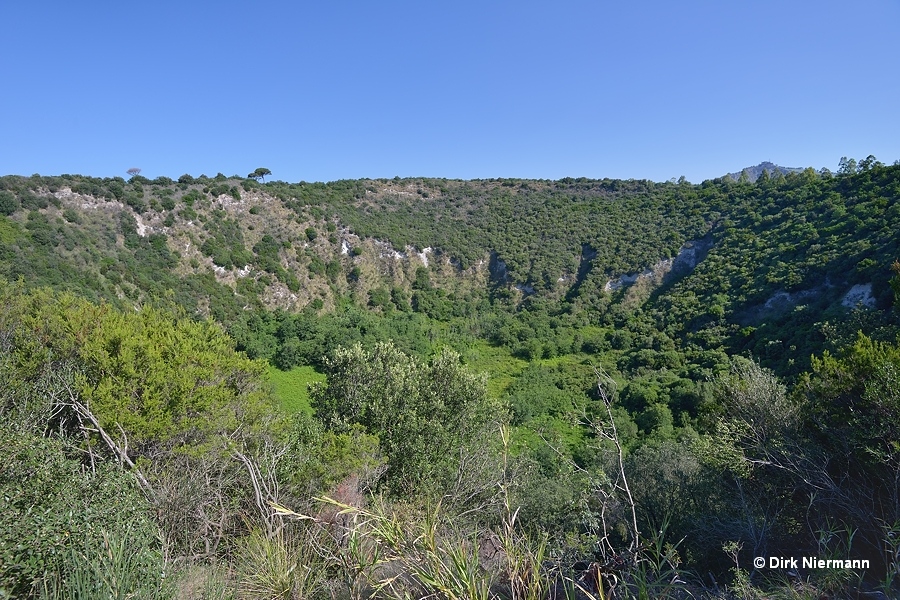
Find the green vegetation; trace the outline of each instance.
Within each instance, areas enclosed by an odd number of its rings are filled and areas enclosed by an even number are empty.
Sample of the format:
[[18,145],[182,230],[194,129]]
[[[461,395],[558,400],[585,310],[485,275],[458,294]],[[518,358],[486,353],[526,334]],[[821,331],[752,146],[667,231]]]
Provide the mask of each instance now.
[[310,404],[309,385],[324,381],[325,377],[310,366],[296,366],[287,371],[283,371],[271,365],[268,370],[268,378],[274,388],[274,393],[284,411],[289,414],[294,414],[298,412],[304,412],[311,415],[313,411]]
[[324,366],[328,382],[317,384],[312,391],[312,402],[316,415],[328,430],[343,434],[358,424],[377,437],[387,465],[384,482],[392,494],[400,496],[427,495],[448,489],[461,474],[460,453],[477,440],[484,444],[484,434],[490,421],[504,422],[503,408],[487,398],[484,378],[472,375],[462,366],[456,353],[446,349],[425,365],[387,343],[378,343],[368,352],[358,343],[351,347],[338,349],[327,358]]
[[271,175],[271,171],[266,168],[261,167],[256,169],[248,175],[248,179],[253,179],[258,181],[260,180],[264,181],[265,176]]
[[[843,159],[839,169],[711,180],[701,183],[564,179],[559,181],[406,179],[305,183],[265,182],[266,168],[242,178],[181,176],[177,179],[0,176],[0,521],[11,524],[0,533],[0,597],[384,597],[547,598],[552,590],[570,597],[838,597],[877,589],[896,596],[900,523],[900,311],[900,167]],[[869,559],[867,571],[803,571],[789,592],[782,571],[753,568],[754,555]]]

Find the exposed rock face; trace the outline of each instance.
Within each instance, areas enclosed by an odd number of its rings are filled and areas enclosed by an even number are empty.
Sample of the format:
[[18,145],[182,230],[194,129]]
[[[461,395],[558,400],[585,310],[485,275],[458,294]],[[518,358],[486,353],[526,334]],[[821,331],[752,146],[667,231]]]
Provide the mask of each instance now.
[[640,280],[655,278],[663,279],[669,276],[682,276],[691,272],[708,252],[712,245],[711,239],[691,240],[684,244],[674,258],[662,259],[653,266],[639,273],[623,275],[616,279],[607,281],[604,290],[608,292],[615,291]]
[[805,290],[793,293],[789,293],[785,291],[778,291],[764,303],[763,308],[767,310],[784,310],[792,307],[798,304],[802,300],[817,296],[823,291],[819,288],[815,288],[810,290]]
[[429,266],[429,262],[428,255],[433,252],[433,248],[429,247],[425,247],[421,252],[417,252],[416,254],[426,268]]
[[411,247],[407,246],[404,252],[398,251],[387,241],[373,239],[372,242],[377,251],[377,256],[382,259],[391,259],[395,261],[407,260]]
[[846,307],[853,308],[860,306],[870,308],[874,308],[875,304],[875,299],[872,295],[872,283],[854,285],[846,294],[842,300],[841,304]]
[[707,237],[703,239],[688,241],[683,245],[674,259],[671,271],[674,275],[686,274],[692,271],[706,255],[712,246],[712,239]]
[[[623,275],[614,280],[609,280],[604,287],[604,290],[608,292],[618,290],[628,285],[634,284],[636,282],[640,279],[646,279],[651,277],[654,273],[654,269],[646,269],[640,273]],[[660,261],[655,267],[665,268],[671,259],[666,259],[668,260]]]
[[148,232],[152,232],[150,227],[143,222],[140,214],[135,213],[134,216],[136,224],[137,234],[141,237],[146,237],[148,234]]
[[841,306],[850,309],[861,307],[866,308],[875,308],[876,300],[872,293],[872,283],[853,285],[843,296],[838,290],[838,284],[831,282],[830,277],[826,277],[824,282],[813,288],[791,292],[780,290],[774,293],[763,303],[746,309],[736,316],[739,323],[750,324],[759,322],[775,313],[783,313],[790,310],[807,301],[817,301],[823,298],[827,300],[828,305],[835,306],[839,301]]
[[492,280],[501,283],[506,283],[508,276],[507,267],[505,262],[501,260],[496,252],[491,252],[489,262],[489,272]]

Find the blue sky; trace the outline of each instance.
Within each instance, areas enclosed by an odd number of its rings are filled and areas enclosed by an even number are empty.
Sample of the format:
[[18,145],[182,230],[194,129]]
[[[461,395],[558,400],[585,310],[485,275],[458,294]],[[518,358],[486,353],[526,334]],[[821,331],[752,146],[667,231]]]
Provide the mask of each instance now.
[[292,2],[271,0],[254,2],[48,2],[3,2],[0,41],[0,174],[80,174],[124,177],[128,167],[140,167],[146,176],[245,174],[263,165],[282,181],[326,181],[346,178],[412,176],[459,178],[520,177],[526,178],[601,177],[664,180],[683,175],[694,183],[767,160],[783,165],[836,168],[841,156],[863,158],[870,154],[889,164],[900,158],[900,0],[749,2],[714,1],[556,2]]

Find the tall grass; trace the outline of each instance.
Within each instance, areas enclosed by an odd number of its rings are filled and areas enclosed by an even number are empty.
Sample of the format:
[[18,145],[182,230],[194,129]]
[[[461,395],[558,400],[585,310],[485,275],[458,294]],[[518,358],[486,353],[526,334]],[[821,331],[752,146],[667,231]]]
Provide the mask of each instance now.
[[81,552],[70,547],[68,554],[63,555],[55,572],[47,574],[42,583],[38,595],[43,600],[123,600],[137,598],[150,598],[164,600],[174,597],[174,590],[166,579],[166,574],[162,567],[161,557],[145,551],[136,550],[129,546],[127,537],[115,537],[104,532],[102,536],[102,546],[99,551],[86,548]]
[[[449,600],[590,600],[680,598],[690,597],[690,591],[680,575],[677,548],[665,542],[665,525],[654,535],[620,554],[611,551],[577,575],[549,557],[546,536],[531,537],[517,523],[518,512],[510,503],[509,482],[503,480],[501,487],[504,508],[499,526],[491,528],[459,524],[437,504],[432,510],[421,513],[406,514],[375,497],[369,507],[354,506],[325,496],[317,500],[326,507],[319,514],[328,518],[301,515],[277,504],[271,504],[277,515],[300,518],[330,535],[317,537],[320,544],[319,556],[325,557],[342,572],[348,595],[353,599],[371,597],[404,599],[413,598],[437,598]],[[508,455],[510,431],[501,428],[504,456]]]
[[261,530],[255,530],[241,542],[236,565],[238,584],[238,597],[250,600],[300,600],[313,597],[320,589],[325,578],[325,559],[316,553],[314,547],[300,536],[290,534],[280,527],[272,536],[266,536]]

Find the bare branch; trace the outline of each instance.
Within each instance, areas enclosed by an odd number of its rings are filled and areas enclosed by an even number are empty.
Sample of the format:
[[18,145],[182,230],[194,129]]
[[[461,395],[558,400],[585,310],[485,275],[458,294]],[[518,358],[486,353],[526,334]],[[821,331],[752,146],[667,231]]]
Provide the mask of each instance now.
[[600,367],[593,367],[598,381],[597,386],[598,392],[604,402],[609,420],[609,430],[605,436],[613,442],[617,450],[618,481],[614,485],[626,493],[631,514],[632,540],[628,550],[635,550],[640,542],[640,535],[636,511],[636,506],[628,482],[624,466],[624,452],[617,431],[611,408],[611,399],[603,385],[614,391],[616,386],[614,380]]

